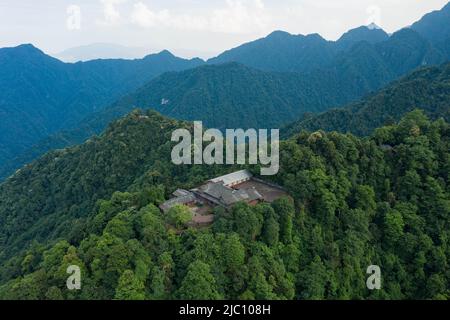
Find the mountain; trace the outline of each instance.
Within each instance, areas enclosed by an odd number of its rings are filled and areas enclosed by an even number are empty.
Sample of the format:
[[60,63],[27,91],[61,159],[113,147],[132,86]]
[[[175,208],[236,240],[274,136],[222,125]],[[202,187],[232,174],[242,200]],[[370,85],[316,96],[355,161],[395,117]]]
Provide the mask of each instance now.
[[[35,64],[29,59],[23,59],[32,65],[23,64],[23,72],[16,73],[15,79],[4,78],[3,85],[6,89],[0,104],[0,113],[9,119],[0,124],[0,177],[6,177],[17,168],[49,150],[82,142],[92,134],[99,134],[109,122],[131,111],[134,102],[144,108],[154,108],[166,115],[188,120],[197,119],[219,127],[235,125],[247,127],[281,126],[306,112],[318,112],[350,102],[382,87],[419,67],[444,63],[448,58],[441,48],[433,44],[438,42],[416,31],[416,27],[400,30],[389,37],[375,25],[350,30],[337,42],[326,41],[318,35],[296,36],[278,30],[266,37],[228,51],[207,62],[212,68],[162,77],[150,85],[148,81],[166,71],[184,70],[201,65],[203,61],[196,59],[188,61],[176,58],[167,51],[138,60],[98,60],[74,64],[63,64],[34,48],[27,51],[33,51],[45,61]],[[265,72],[260,74],[243,71],[242,75],[237,74],[236,69],[213,67],[231,60]],[[448,7],[423,19],[423,21],[440,21]],[[14,74],[14,69],[5,63],[3,68]],[[160,105],[163,100],[170,100],[168,105]],[[45,74],[56,73],[49,80]],[[213,113],[214,108],[227,113]],[[130,94],[127,98],[115,103],[126,94]],[[144,85],[148,88],[132,93]],[[42,74],[45,85],[38,81]],[[221,89],[220,78],[226,83]],[[434,35],[445,39],[445,27],[442,36]],[[31,75],[26,72],[36,69]],[[254,85],[244,81],[255,81]],[[292,71],[301,74],[293,76]],[[220,124],[223,117],[226,121]]]
[[346,33],[336,42],[336,46],[341,50],[348,50],[352,46],[357,43],[362,41],[366,41],[372,44],[382,42],[388,40],[389,36],[386,32],[374,24],[367,26],[363,26],[351,30]]
[[[145,178],[149,184],[153,184],[152,180],[169,185],[174,185],[186,180],[187,168],[171,165],[170,159],[171,149],[171,134],[175,129],[192,127],[191,125],[163,117],[155,112],[142,113],[135,111],[126,117],[115,122],[99,137],[95,137],[80,146],[48,153],[43,157],[21,169],[8,181],[0,185],[0,261],[10,258],[12,253],[22,250],[32,240],[44,243],[50,240],[77,234],[77,230],[89,216],[98,200],[109,198],[116,191],[125,191],[139,178]],[[157,170],[158,163],[171,166],[170,172],[179,172],[174,175],[169,174],[162,177],[147,175],[150,168]],[[0,280],[10,271],[3,265],[0,269]],[[211,168],[213,174],[221,171]],[[17,198],[20,192],[24,198]],[[197,179],[202,179],[200,174]],[[203,178],[207,177],[203,172]]]
[[430,42],[422,37],[416,32],[411,29],[402,29],[391,36],[388,41],[382,42],[375,45],[375,48],[378,54],[383,60],[385,64],[394,74],[395,78],[406,74],[418,67],[433,65],[437,65],[448,61],[447,57],[440,51],[431,45]]
[[[395,33],[385,41],[373,43],[366,41],[357,42],[348,49],[337,52],[329,66],[303,73],[264,71],[255,70],[235,63],[227,64],[213,64],[177,73],[164,74],[151,81],[135,92],[101,110],[86,117],[72,130],[63,130],[38,141],[32,146],[12,157],[0,167],[0,178],[6,177],[23,165],[50,150],[80,143],[94,134],[99,134],[112,121],[128,113],[135,107],[155,109],[165,115],[184,120],[203,120],[207,126],[220,128],[253,127],[259,128],[282,127],[307,112],[320,112],[349,103],[381,88],[418,67],[429,65],[437,65],[446,61],[444,55],[416,32],[408,28]],[[278,33],[280,38],[291,37],[283,33]]]
[[280,31],[275,31],[265,38],[244,44],[236,48],[226,51],[217,57],[208,60],[208,63],[215,64],[231,62],[238,62],[254,68],[268,71],[297,72],[302,72],[314,70],[328,64],[334,56],[334,51],[330,43],[317,34],[305,36],[301,35],[292,35],[286,32]]
[[[102,135],[74,148],[52,152],[26,167],[0,186],[0,299],[93,299],[97,300],[176,299],[246,299],[359,300],[444,299],[448,297],[448,274],[446,266],[449,245],[450,213],[449,175],[450,125],[444,121],[431,122],[420,112],[409,113],[398,125],[382,128],[373,136],[363,139],[339,133],[300,133],[280,145],[280,173],[270,180],[286,189],[290,197],[251,206],[245,203],[236,204],[229,212],[219,208],[214,210],[215,219],[212,225],[201,228],[190,227],[187,223],[193,215],[186,206],[176,207],[163,215],[157,207],[172,192],[180,187],[191,188],[223,173],[237,170],[226,166],[177,166],[170,163],[171,133],[176,128],[192,129],[192,124],[170,120],[151,111],[144,113],[136,111],[111,125]],[[383,265],[385,283],[380,290],[367,290],[365,280],[367,265]],[[66,290],[67,268],[70,264],[78,266],[83,274],[81,290]]]
[[349,132],[361,136],[369,135],[377,128],[383,125],[395,123],[401,119],[405,114],[419,108],[424,111],[426,115],[432,119],[444,118],[446,121],[450,121],[450,63],[439,67],[431,67],[420,69],[401,79],[391,84],[387,87],[358,102],[343,108],[331,110],[316,116],[312,115],[306,116],[306,119],[293,123],[283,130],[283,135],[287,137],[304,130],[313,131],[321,130],[330,131]]
[[295,72],[306,72],[327,67],[331,64],[338,53],[343,50],[347,50],[357,43],[362,41],[366,41],[372,44],[388,40],[389,37],[387,33],[380,29],[372,26],[363,26],[346,32],[337,42],[327,41],[317,34],[305,35],[294,35],[281,31],[276,31],[264,38],[248,43],[227,51],[216,57],[208,60],[208,63],[216,64],[230,62],[238,62],[254,68],[270,71]]
[[[107,107],[86,117],[75,129],[61,131],[42,140],[4,164],[0,169],[0,177],[5,178],[17,169],[48,151],[82,143],[91,136],[100,134],[109,123],[127,114],[135,108],[152,109],[171,117],[184,120],[202,120],[206,126],[220,129],[231,128],[278,128],[287,124],[307,112],[321,112],[333,107],[341,106],[360,98],[368,93],[381,87],[394,78],[394,73],[382,68],[383,64],[371,54],[360,54],[363,49],[374,50],[370,46],[362,44],[362,48],[355,47],[355,55],[364,59],[354,59],[347,56],[341,60],[336,68],[307,74],[267,72],[253,69],[236,63],[203,66],[185,71],[166,73],[156,78],[138,90],[124,97]],[[366,70],[373,70],[368,80]]]
[[294,35],[281,31],[276,31],[264,38],[251,42],[242,45],[227,51],[216,57],[207,61],[211,63],[237,62],[255,68],[268,71],[283,71],[306,72],[336,66],[336,59],[362,42],[366,42],[374,46],[378,54],[386,63],[391,64],[391,68],[399,69],[406,64],[411,64],[399,72],[404,74],[418,66],[437,62],[442,63],[450,58],[450,3],[441,9],[428,14],[408,28],[395,32],[392,41],[389,35],[374,23],[367,26],[362,26],[348,31],[337,41],[328,41],[316,34],[308,35]]
[[438,48],[447,55],[447,58],[450,58],[450,2],[445,7],[440,10],[432,12],[426,15],[420,20],[412,25],[411,28],[420,34],[431,42],[434,46]]
[[140,60],[98,60],[73,64],[64,63],[47,55],[31,45],[23,45],[18,47],[0,49],[0,93],[0,164],[12,159],[38,141],[58,131],[71,128],[90,113],[97,111],[112,103],[123,95],[136,89],[156,76],[166,71],[179,70],[194,67],[202,63],[201,59],[185,60],[176,57],[166,51],[146,57]]
[[95,43],[93,44],[70,48],[63,51],[54,55],[58,59],[65,62],[73,62],[94,60],[101,59],[141,59],[147,55],[149,49],[134,47],[128,47],[115,44],[105,43]]
[[99,118],[110,118],[106,115],[114,112],[115,116],[128,113],[133,106],[146,109],[151,108],[167,116],[184,120],[202,120],[206,126],[220,129],[241,127],[246,128],[269,128],[276,127],[284,123],[294,115],[299,115],[305,112],[317,112],[325,109],[331,105],[339,105],[344,101],[352,100],[357,93],[347,91],[338,93],[336,75],[330,75],[326,81],[320,75],[310,75],[306,76],[295,73],[275,73],[256,70],[237,63],[206,66],[180,72],[167,73],[151,81],[146,85],[134,93],[125,97],[105,110]]

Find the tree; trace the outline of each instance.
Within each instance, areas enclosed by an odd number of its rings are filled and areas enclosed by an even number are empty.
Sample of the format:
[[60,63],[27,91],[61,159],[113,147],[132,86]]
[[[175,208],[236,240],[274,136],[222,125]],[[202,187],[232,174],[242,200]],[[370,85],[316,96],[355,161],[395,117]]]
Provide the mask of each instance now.
[[45,295],[45,298],[48,300],[64,300],[64,298],[61,291],[58,287],[54,286],[53,286],[49,288]]
[[166,298],[167,297],[166,286],[166,276],[164,272],[164,271],[157,267],[154,267],[152,274],[153,274],[150,288],[152,293],[151,294],[151,299],[156,300],[162,300]]
[[245,203],[238,203],[233,207],[232,211],[235,231],[238,233],[241,238],[248,241],[255,240],[258,235],[260,235],[263,221],[263,217],[260,211],[256,209],[251,207]]
[[190,300],[214,300],[221,299],[221,296],[218,291],[216,286],[216,282],[210,270],[210,266],[207,264],[198,260],[197,260],[189,265],[187,273],[181,284],[178,294],[181,299]]
[[280,228],[278,223],[275,218],[274,215],[270,215],[265,219],[264,223],[262,237],[265,243],[269,246],[273,246],[277,244],[279,240],[279,232]]
[[167,215],[168,215],[168,221],[172,224],[177,228],[180,229],[186,226],[188,222],[190,222],[191,221],[193,216],[191,210],[187,207],[183,205],[176,205],[170,209]]
[[387,211],[384,221],[385,228],[384,233],[388,244],[392,246],[396,244],[403,235],[404,227],[404,223],[402,215],[398,211],[394,210],[390,210],[388,213]]
[[301,288],[300,293],[300,298],[310,300],[320,300],[326,298],[325,294],[326,290],[326,284],[328,280],[328,275],[325,267],[320,257],[319,256],[315,256],[312,262],[302,271],[300,275],[299,284]]
[[143,282],[137,278],[132,270],[125,270],[119,279],[118,285],[116,289],[115,298],[117,300],[145,300],[145,287]]
[[280,225],[280,238],[283,243],[288,244],[292,242],[292,238],[293,220],[295,212],[295,208],[292,200],[286,197],[284,197],[275,201],[272,205],[276,213],[279,217]]
[[226,238],[223,244],[222,256],[224,264],[227,270],[236,271],[240,269],[243,265],[245,261],[245,248],[241,242],[237,234],[232,234]]
[[106,232],[117,237],[122,239],[126,241],[134,237],[134,231],[133,226],[131,220],[131,216],[129,212],[125,211],[117,215],[110,221],[108,223],[105,229],[105,233]]

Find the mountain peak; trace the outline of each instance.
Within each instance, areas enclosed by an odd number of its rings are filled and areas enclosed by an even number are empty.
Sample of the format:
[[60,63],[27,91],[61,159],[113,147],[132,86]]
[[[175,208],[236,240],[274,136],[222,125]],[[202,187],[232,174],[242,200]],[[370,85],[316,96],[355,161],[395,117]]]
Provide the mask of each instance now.
[[144,57],[144,59],[162,58],[170,59],[171,58],[176,58],[170,51],[166,50],[163,50],[157,53],[150,54]]
[[42,51],[31,44],[22,44],[15,47],[9,47],[0,49],[0,52],[4,55],[18,59],[23,59],[29,57],[46,57],[47,55]]
[[378,43],[386,40],[390,37],[384,30],[379,27],[374,23],[369,24],[371,25],[366,26],[362,26],[350,30],[344,34],[342,36],[337,42],[341,47],[346,48],[357,42],[364,41],[374,44],[374,43]]
[[173,57],[175,56],[170,52],[171,51],[165,49],[158,53],[158,55],[162,56]]
[[275,30],[266,37],[269,38],[285,38],[293,35],[285,31],[279,30]]
[[369,30],[382,30],[382,28],[378,26],[378,25],[373,22],[372,23],[366,26]]
[[305,37],[308,39],[318,40],[322,41],[326,41],[320,34],[316,33],[311,33],[313,34],[309,34]]
[[26,44],[22,44],[15,47],[9,48],[9,49],[17,51],[33,53],[40,53],[42,54],[43,52],[32,44],[30,43]]

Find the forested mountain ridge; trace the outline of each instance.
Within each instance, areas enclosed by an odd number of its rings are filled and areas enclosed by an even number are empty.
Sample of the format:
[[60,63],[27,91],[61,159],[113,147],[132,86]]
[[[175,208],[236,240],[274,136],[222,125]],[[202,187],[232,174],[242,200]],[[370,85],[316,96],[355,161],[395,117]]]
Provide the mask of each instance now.
[[[208,166],[173,166],[169,160],[171,147],[168,134],[177,126],[189,128],[190,124],[169,120],[153,112],[144,114],[136,112],[110,126],[102,136],[81,146],[53,153],[25,168],[0,186],[0,226],[2,257],[0,299],[326,299],[445,299],[449,297],[450,199],[449,178],[450,170],[450,125],[441,119],[431,123],[419,110],[405,116],[399,124],[378,129],[371,137],[364,139],[337,133],[300,133],[281,144],[281,171],[273,180],[286,188],[293,200],[282,199],[270,205],[263,204],[253,207],[240,203],[229,214],[218,209],[213,226],[203,230],[174,225],[170,217],[162,215],[157,207],[168,193],[180,186],[194,186],[231,168]],[[383,281],[382,290],[371,291],[366,288],[366,268],[374,263],[382,268]],[[75,292],[66,290],[67,265],[79,265],[83,275],[82,290]],[[14,257],[5,264],[5,258],[14,253]],[[11,230],[21,230],[22,234],[11,234]],[[99,198],[110,199],[94,204]]]
[[[74,71],[62,76],[58,71],[50,78],[43,76],[48,90],[34,90],[27,82],[25,86],[18,82],[13,88],[25,88],[5,94],[2,98],[15,96],[19,103],[10,103],[5,107],[0,100],[0,111],[8,121],[0,122],[0,132],[5,132],[0,138],[0,179],[4,179],[23,165],[50,150],[80,143],[94,134],[102,133],[108,123],[128,113],[134,108],[132,96],[136,89],[145,84],[156,91],[138,99],[146,104],[138,104],[144,108],[154,108],[166,115],[188,120],[202,120],[220,127],[231,126],[256,127],[283,126],[308,111],[320,111],[346,104],[382,87],[418,67],[444,63],[450,57],[434,38],[445,38],[447,30],[443,25],[448,19],[448,6],[443,9],[425,17],[411,28],[400,30],[389,37],[385,32],[373,26],[356,28],[346,33],[336,42],[327,41],[316,34],[305,36],[294,36],[282,31],[275,31],[267,37],[228,51],[216,59],[209,60],[209,64],[236,61],[250,67],[265,70],[264,79],[255,80],[255,85],[250,92],[229,85],[236,76],[233,68],[228,68],[230,74],[221,76],[227,85],[224,90],[204,85],[200,87],[201,82],[187,83],[187,73],[170,74],[180,87],[177,92],[164,80],[171,76],[160,77],[157,88],[147,81],[163,71],[189,69],[204,63],[198,59],[188,61],[176,58],[166,51],[140,60],[100,60],[70,65]],[[65,66],[51,57],[51,63],[30,63],[31,67],[24,71],[37,69],[29,79],[42,73],[40,67],[50,65],[48,74],[52,74],[53,67],[58,70]],[[279,87],[280,71],[298,71],[300,76],[286,76],[286,88]],[[234,97],[225,97],[216,108],[227,113],[211,114],[212,104],[225,92]],[[218,66],[215,72],[206,73],[204,68],[191,74],[202,73],[204,77],[226,71]],[[274,104],[280,104],[271,116],[263,115],[274,109]],[[210,81],[217,84],[217,78],[205,79],[203,83]],[[225,114],[227,122],[222,125],[219,121]],[[55,88],[51,83],[61,83],[60,88]],[[160,103],[169,99],[172,106]],[[118,99],[126,94],[130,94],[126,99]],[[262,105],[259,109],[255,106],[256,101]],[[31,56],[39,50],[33,48]],[[249,74],[244,72],[241,81]],[[172,95],[171,100],[163,95]],[[127,98],[131,104],[125,106]],[[247,118],[248,122],[243,121],[243,115]],[[263,102],[260,97],[268,97]],[[146,93],[142,90],[135,94]],[[101,112],[108,105],[108,110]],[[206,111],[199,110],[204,106]]]
[[208,126],[221,128],[246,127],[264,128],[285,126],[290,122],[308,112],[318,112],[347,104],[383,87],[390,82],[418,67],[439,64],[446,61],[444,55],[413,30],[403,29],[390,37],[385,41],[370,43],[366,41],[357,42],[345,50],[340,50],[328,67],[304,73],[259,71],[234,63],[203,66],[182,72],[165,74],[151,81],[138,90],[124,97],[103,110],[90,115],[81,121],[76,129],[61,131],[40,141],[17,156],[4,163],[0,170],[0,178],[5,178],[21,166],[50,150],[80,143],[92,135],[101,133],[108,123],[125,115],[137,106],[154,109],[165,115],[184,120],[203,120]]
[[136,60],[97,60],[74,64],[64,63],[45,54],[40,50],[31,45],[22,45],[17,47],[0,49],[0,164],[12,159],[42,139],[49,135],[64,129],[74,128],[84,117],[93,112],[98,111],[112,103],[125,94],[136,89],[156,76],[166,71],[180,70],[197,66],[203,62],[199,60],[186,60],[178,58],[166,51]]
[[362,26],[351,30],[342,35],[339,39],[335,44],[336,50],[344,50],[359,42],[364,41],[374,44],[388,40],[389,36],[385,31],[378,27],[374,24],[371,26]]
[[[397,36],[397,32],[404,35],[409,30],[410,39],[403,39],[411,42],[408,49],[408,43],[402,43],[400,49],[395,52],[396,56],[389,55],[389,51],[398,47],[396,40],[392,41],[387,33],[375,25],[363,26],[347,31],[338,41],[327,41],[317,34],[305,35],[294,35],[281,31],[274,32],[266,37],[250,42],[229,50],[212,59],[208,60],[208,63],[238,62],[254,68],[269,71],[283,71],[308,72],[336,65],[336,58],[341,54],[360,42],[367,42],[375,47],[378,55],[384,59],[388,66],[396,68],[397,63],[402,63],[405,58],[409,62],[420,57],[421,61],[408,69],[410,71],[419,66],[427,64],[442,63],[450,58],[450,3],[443,8],[428,14],[411,26],[400,30],[392,35]],[[416,39],[411,38],[414,32]],[[416,45],[421,42],[420,46]]]
[[266,37],[242,45],[236,48],[229,50],[214,58],[208,60],[208,63],[213,64],[232,62],[238,62],[251,67],[268,71],[295,72],[308,72],[328,67],[333,64],[333,61],[340,52],[346,51],[356,44],[363,41],[373,44],[389,40],[388,34],[382,30],[378,29],[370,29],[366,26],[362,26],[348,31],[336,42],[324,40],[319,34],[301,35],[293,35],[287,32],[281,31],[274,31]]
[[282,130],[283,136],[288,137],[302,130],[314,131],[318,130],[348,132],[361,136],[369,135],[374,130],[383,125],[396,123],[407,113],[417,108],[422,110],[432,119],[443,117],[446,121],[450,121],[450,64],[446,64],[439,67],[429,67],[420,69],[403,78],[391,84],[387,87],[361,100],[346,107],[330,110],[318,115],[306,114],[304,119],[291,124]]
[[434,11],[425,15],[422,19],[412,25],[411,28],[419,33],[424,37],[430,41],[434,46],[438,48],[448,56],[446,57],[450,57],[450,2],[444,8],[440,10]]
[[[190,182],[186,177],[189,168],[172,165],[170,160],[171,148],[171,133],[176,129],[191,126],[179,121],[171,120],[151,111],[145,114],[136,111],[111,125],[100,137],[94,137],[82,145],[51,152],[23,168],[0,185],[0,259],[2,263],[14,253],[19,252],[32,241],[44,242],[64,236],[79,237],[80,227],[84,225],[97,201],[103,198],[108,198],[116,191],[126,191],[138,177],[144,179],[145,185],[162,184],[172,188],[181,182],[193,184],[202,182],[209,176],[200,170],[195,178],[191,177]],[[1,268],[1,279],[10,271],[3,264]],[[213,174],[220,172],[221,168],[211,168]]]
[[283,31],[275,31],[266,37],[240,46],[236,48],[226,51],[217,57],[208,60],[208,63],[214,64],[234,62],[238,62],[251,67],[267,71],[294,72],[306,72],[314,70],[329,64],[335,54],[334,49],[330,47],[329,42],[317,34],[305,35],[293,35]]
[[80,143],[93,135],[101,133],[109,123],[127,114],[135,108],[153,109],[165,115],[184,120],[201,120],[208,126],[222,129],[227,128],[275,128],[286,124],[306,112],[319,112],[348,103],[380,87],[392,79],[393,73],[381,71],[372,73],[371,79],[364,79],[365,66],[370,65],[373,70],[377,69],[378,61],[365,56],[364,60],[343,60],[339,69],[322,71],[309,74],[269,72],[253,69],[237,63],[204,66],[180,72],[172,72],[161,75],[134,92],[125,96],[101,111],[92,114],[82,120],[76,129],[62,131],[43,140],[16,157],[5,163],[0,169],[0,177],[5,178],[18,168],[48,151]]

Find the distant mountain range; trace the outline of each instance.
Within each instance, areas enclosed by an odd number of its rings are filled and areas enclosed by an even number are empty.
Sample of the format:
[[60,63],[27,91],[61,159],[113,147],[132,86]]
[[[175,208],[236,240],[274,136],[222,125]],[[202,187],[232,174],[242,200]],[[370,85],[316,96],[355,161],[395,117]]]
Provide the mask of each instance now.
[[0,49],[0,87],[2,91],[0,98],[0,178],[7,176],[16,169],[49,150],[83,142],[93,134],[99,134],[112,121],[126,114],[134,108],[155,109],[167,116],[185,120],[203,120],[207,125],[221,128],[232,127],[257,127],[262,128],[283,126],[309,112],[321,112],[347,104],[383,87],[419,67],[441,64],[449,60],[450,53],[445,46],[448,35],[448,5],[441,10],[430,14],[409,28],[400,30],[391,36],[373,24],[348,31],[336,42],[327,41],[316,34],[305,36],[276,31],[266,37],[230,50],[207,62],[208,66],[201,59],[186,60],[178,58],[166,51],[137,60],[96,60],[82,63],[68,64],[50,57],[30,45],[13,48]]
[[[0,300],[160,300],[197,299],[260,300],[400,300],[404,299],[443,300],[450,298],[448,265],[450,242],[450,123],[450,78],[447,7],[428,15],[412,26],[389,35],[375,25],[353,29],[332,43],[317,35],[295,36],[280,32],[231,50],[210,61],[179,59],[167,51],[136,60],[100,60],[71,64],[50,57],[30,45],[0,50],[0,177],[9,177],[0,184]],[[193,130],[193,123],[183,120],[203,120],[206,126],[220,128],[271,128],[285,126],[280,147],[280,169],[278,175],[259,177],[282,187],[289,196],[273,203],[240,203],[228,210],[198,204],[196,209],[178,205],[165,214],[158,209],[177,189],[192,189],[214,177],[242,169],[258,172],[259,165],[175,165],[171,160],[171,135],[175,129]],[[383,265],[383,284],[380,290],[368,290],[364,278],[367,265]],[[83,284],[81,290],[67,290],[67,266],[79,266]],[[213,224],[199,228],[189,224],[194,216],[214,213]]]
[[2,71],[0,75],[0,163],[10,159],[35,143],[53,133],[73,127],[87,115],[100,110],[113,102],[125,94],[136,89],[153,78],[167,71],[183,70],[200,65],[202,61],[198,59],[186,60],[178,58],[166,51],[137,60],[98,60],[73,64],[64,63],[47,55],[31,45],[23,45],[18,47],[0,49],[0,67]]
[[426,15],[419,21],[413,24],[411,27],[414,30],[430,41],[435,47],[439,49],[447,55],[447,58],[450,54],[450,3],[448,3],[443,9],[436,11],[430,13]]
[[59,53],[54,54],[53,56],[65,62],[70,62],[87,61],[101,59],[141,59],[148,54],[148,48],[132,47],[128,47],[115,44],[105,43],[95,43],[88,45],[80,46],[67,49]]
[[372,26],[361,26],[346,33],[336,42],[326,40],[317,34],[305,35],[294,35],[281,31],[276,31],[272,33],[265,38],[257,40],[227,51],[215,58],[208,60],[209,63],[214,63],[239,62],[248,66],[268,71],[305,72],[327,67],[331,65],[341,51],[349,49],[358,42],[365,41],[371,44],[385,41],[390,37],[387,33],[380,29]]
[[370,135],[374,129],[382,126],[396,123],[407,113],[417,109],[423,110],[427,116],[433,119],[444,118],[448,123],[450,119],[450,64],[446,64],[439,67],[429,67],[418,70],[407,76],[393,83],[376,93],[371,95],[360,101],[343,108],[330,110],[319,115],[307,114],[303,119],[288,126],[281,131],[285,138],[293,136],[303,130],[310,131],[322,130],[327,131],[338,131],[344,133],[349,132],[361,136]]

